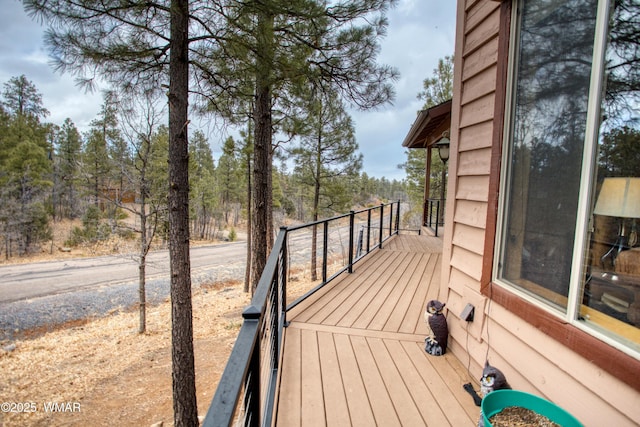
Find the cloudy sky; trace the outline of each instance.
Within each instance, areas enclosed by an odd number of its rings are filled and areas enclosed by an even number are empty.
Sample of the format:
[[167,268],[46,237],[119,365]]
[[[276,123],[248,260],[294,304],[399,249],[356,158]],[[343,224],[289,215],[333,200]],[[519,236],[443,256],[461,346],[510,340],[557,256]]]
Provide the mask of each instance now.
[[[405,173],[396,167],[406,159],[401,144],[423,103],[415,97],[422,88],[422,81],[431,74],[437,63],[438,59],[453,53],[455,30],[455,2],[434,0],[399,0],[397,7],[390,11],[388,33],[383,41],[379,61],[397,68],[401,75],[396,84],[396,99],[393,105],[383,107],[375,111],[352,113],[356,126],[356,135],[364,160],[364,171],[371,176],[402,179]],[[97,115],[102,98],[99,93],[87,93],[76,87],[71,76],[56,74],[49,65],[49,58],[43,42],[43,28],[27,16],[19,0],[0,0],[0,83],[5,83],[12,77],[24,74],[42,92],[44,105],[52,113],[46,120],[61,125],[68,116],[82,132]],[[215,156],[220,150],[221,142],[226,136],[215,130],[210,132],[209,137]]]

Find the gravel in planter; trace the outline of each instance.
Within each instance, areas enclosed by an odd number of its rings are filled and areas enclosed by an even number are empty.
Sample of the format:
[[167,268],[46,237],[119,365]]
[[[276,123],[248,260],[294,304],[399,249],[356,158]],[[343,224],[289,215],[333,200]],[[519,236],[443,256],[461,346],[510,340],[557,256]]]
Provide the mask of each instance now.
[[489,420],[493,427],[561,427],[560,425],[550,420],[546,417],[526,408],[515,406],[511,406],[503,409],[503,410],[489,418]]

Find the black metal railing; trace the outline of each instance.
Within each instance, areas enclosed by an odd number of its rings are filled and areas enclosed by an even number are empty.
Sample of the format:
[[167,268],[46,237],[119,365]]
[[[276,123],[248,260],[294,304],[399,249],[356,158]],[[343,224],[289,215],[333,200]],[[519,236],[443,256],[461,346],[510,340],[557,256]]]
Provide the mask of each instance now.
[[424,212],[424,225],[430,228],[434,231],[436,237],[440,226],[441,228],[444,224],[444,213],[445,199],[437,199],[431,198],[426,200],[425,199]]
[[[271,426],[274,414],[283,332],[287,324],[287,312],[340,274],[353,271],[354,264],[374,250],[382,247],[385,240],[399,232],[400,202],[398,201],[302,225],[281,228],[249,306],[243,312],[243,323],[207,414],[202,426],[215,427],[236,425],[251,426]],[[310,289],[303,287],[293,292],[288,290],[289,277],[306,268],[307,263],[316,265],[320,261],[321,278],[308,281]],[[315,247],[314,251],[297,251],[295,247],[306,247]],[[313,278],[318,272],[314,271],[309,273]],[[288,299],[295,300],[287,305]],[[320,236],[322,243],[318,249]],[[346,248],[343,240],[348,241]]]

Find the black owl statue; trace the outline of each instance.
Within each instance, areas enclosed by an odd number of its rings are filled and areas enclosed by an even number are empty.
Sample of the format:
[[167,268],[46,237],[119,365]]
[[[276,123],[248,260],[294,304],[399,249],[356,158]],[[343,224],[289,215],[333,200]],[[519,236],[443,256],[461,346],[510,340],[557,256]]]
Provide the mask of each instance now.
[[446,317],[443,313],[443,311],[445,304],[436,300],[432,300],[427,303],[425,314],[425,320],[429,326],[430,332],[429,336],[425,340],[425,351],[431,355],[438,356],[442,355],[446,352],[448,337],[448,327]]
[[[483,397],[494,391],[504,389],[511,389],[511,388],[504,374],[498,369],[492,366],[486,360],[480,381],[481,389],[481,393]],[[481,411],[478,423],[478,427],[485,427],[482,413]]]

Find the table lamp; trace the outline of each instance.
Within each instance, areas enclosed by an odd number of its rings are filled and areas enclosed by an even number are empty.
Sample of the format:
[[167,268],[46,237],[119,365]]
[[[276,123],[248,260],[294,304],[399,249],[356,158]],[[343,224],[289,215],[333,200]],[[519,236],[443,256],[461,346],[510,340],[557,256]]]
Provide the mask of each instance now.
[[610,177],[604,179],[593,213],[596,215],[616,217],[619,218],[618,233],[617,239],[609,251],[601,257],[602,264],[609,257],[611,257],[613,266],[617,256],[624,248],[635,244],[635,242],[629,242],[624,220],[626,218],[640,218],[640,178],[632,177]]

